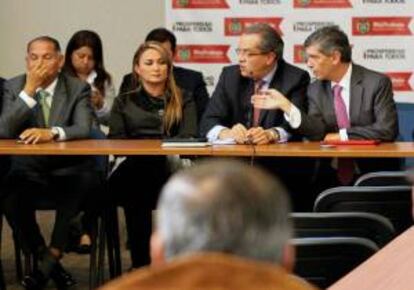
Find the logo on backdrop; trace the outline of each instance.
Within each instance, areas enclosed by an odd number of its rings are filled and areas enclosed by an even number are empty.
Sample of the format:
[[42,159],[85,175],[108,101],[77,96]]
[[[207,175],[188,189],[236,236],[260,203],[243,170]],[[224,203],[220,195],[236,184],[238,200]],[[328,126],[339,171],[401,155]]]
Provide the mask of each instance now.
[[270,25],[274,29],[282,36],[283,34],[280,28],[280,24],[284,18],[272,17],[254,17],[244,18],[240,17],[232,18],[227,18],[227,16],[224,20],[224,26],[225,36],[239,36],[244,32],[245,28],[253,24],[262,23],[266,23]]
[[175,9],[222,9],[229,8],[229,5],[227,4],[227,0],[173,0],[172,3],[172,8]]
[[412,73],[413,72],[390,72],[385,74],[391,78],[393,89],[395,91],[413,91],[413,89],[410,84],[409,81],[411,77]]
[[302,64],[306,62],[306,55],[305,50],[303,45],[294,45],[294,63]]
[[176,49],[176,53],[174,61],[180,63],[230,63],[230,60],[227,55],[230,45],[178,45]]
[[411,17],[352,17],[352,34],[358,36],[365,36],[363,35],[372,36],[379,35],[383,36],[392,35],[411,35],[412,33],[409,28],[409,24],[411,20]]
[[351,5],[350,0],[294,0],[294,8],[352,8],[352,3]]

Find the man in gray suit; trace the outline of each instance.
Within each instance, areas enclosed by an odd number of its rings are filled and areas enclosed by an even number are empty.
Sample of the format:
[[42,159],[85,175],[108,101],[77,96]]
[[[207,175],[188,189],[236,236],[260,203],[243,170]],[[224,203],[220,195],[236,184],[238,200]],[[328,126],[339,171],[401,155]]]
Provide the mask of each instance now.
[[[39,259],[39,268],[24,279],[22,284],[28,289],[41,289],[51,277],[59,288],[72,286],[75,282],[59,263],[67,239],[69,222],[77,214],[79,205],[84,195],[94,183],[93,159],[89,157],[73,156],[68,157],[62,156],[51,157],[37,156],[13,156],[10,172],[6,177],[6,189],[3,198],[6,216],[14,231],[15,236],[19,238],[26,254],[31,254]],[[59,44],[54,38],[43,36],[34,39],[28,43],[26,61],[27,73],[5,82],[2,122],[4,126],[0,131],[1,138],[15,138],[25,146],[32,144],[86,138],[90,136],[92,113],[89,103],[90,89],[89,85],[60,73],[63,62]],[[34,211],[34,202],[45,193],[56,202],[56,219],[49,247],[47,246],[36,222]]]
[[[351,48],[348,38],[345,33],[336,26],[328,26],[320,29],[311,34],[304,43],[307,57],[307,65],[312,71],[317,80],[310,84],[307,91],[309,102],[308,113],[296,106],[277,90],[268,90],[264,94],[255,96],[253,100],[255,107],[266,109],[282,109],[288,117],[291,127],[312,140],[332,141],[358,139],[373,139],[383,141],[394,141],[398,134],[398,121],[396,107],[393,97],[392,84],[389,77],[351,62]],[[368,162],[368,160],[357,160],[356,173],[362,173],[374,170],[380,170],[378,162]],[[394,169],[396,165],[394,159],[392,164],[387,164],[383,169]]]

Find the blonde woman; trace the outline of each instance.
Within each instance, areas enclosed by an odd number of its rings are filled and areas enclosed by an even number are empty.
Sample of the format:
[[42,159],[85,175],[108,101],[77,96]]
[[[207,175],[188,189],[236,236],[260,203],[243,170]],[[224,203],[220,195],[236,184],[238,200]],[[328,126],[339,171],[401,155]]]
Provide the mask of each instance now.
[[[195,137],[197,132],[197,117],[195,105],[191,94],[177,87],[172,72],[172,60],[170,54],[157,42],[146,42],[139,47],[133,59],[133,74],[137,81],[135,88],[118,96],[115,100],[111,113],[109,137],[113,139],[142,139],[170,137]],[[137,157],[129,156],[115,171],[109,180],[109,187],[111,196],[116,198],[124,207],[133,268],[139,267],[149,263],[149,242],[151,231],[151,213],[157,201],[158,193],[170,174],[170,168],[166,156],[143,156]]]

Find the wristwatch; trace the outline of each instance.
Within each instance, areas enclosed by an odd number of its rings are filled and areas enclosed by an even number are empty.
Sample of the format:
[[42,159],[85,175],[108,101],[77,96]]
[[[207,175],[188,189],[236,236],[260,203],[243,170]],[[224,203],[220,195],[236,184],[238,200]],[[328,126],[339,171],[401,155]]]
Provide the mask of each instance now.
[[274,143],[278,141],[280,137],[278,131],[274,129],[271,128],[271,129],[266,130],[267,134],[266,135],[267,138],[270,143]]
[[60,136],[59,131],[56,127],[53,127],[51,130],[52,135],[53,139],[54,140],[58,140]]

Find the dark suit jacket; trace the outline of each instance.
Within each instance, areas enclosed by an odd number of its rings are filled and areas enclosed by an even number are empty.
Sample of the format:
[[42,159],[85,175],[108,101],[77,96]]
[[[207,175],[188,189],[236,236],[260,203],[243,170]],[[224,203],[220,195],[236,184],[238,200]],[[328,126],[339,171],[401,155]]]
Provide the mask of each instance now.
[[[115,100],[111,112],[110,120],[109,124],[110,128],[109,137],[113,139],[131,139],[154,138],[160,138],[164,137],[161,132],[162,122],[158,112],[145,107],[145,98],[149,98],[142,88],[140,91],[122,95],[119,95]],[[190,93],[183,89],[183,101],[182,112],[183,120],[171,129],[169,137],[194,137],[197,133],[197,128],[196,111],[194,101]]]
[[0,115],[2,111],[2,105],[3,95],[3,91],[4,79],[2,78],[0,78]]
[[[388,77],[379,73],[369,70],[359,65],[353,64],[351,79],[350,106],[350,117],[351,127],[346,130],[350,139],[375,139],[383,141],[394,141],[398,134],[398,119],[396,107],[393,97],[392,84]],[[330,81],[315,81],[308,87],[309,110],[306,115],[302,110],[302,123],[298,130],[312,140],[322,140],[327,133],[331,133],[340,132],[337,124]]]
[[[347,131],[349,139],[374,139],[384,141],[393,141],[397,138],[398,132],[398,120],[396,106],[393,97],[392,84],[389,78],[384,75],[370,70],[359,65],[353,64],[351,79],[350,106],[350,118],[351,126]],[[302,121],[298,131],[312,140],[323,140],[326,134],[339,132],[335,113],[331,83],[328,81],[315,81],[309,86],[308,90],[309,110],[307,114],[301,111]],[[386,159],[380,160],[358,158],[356,161],[361,173],[384,170],[396,170],[400,169],[400,159]],[[328,168],[330,163],[329,159],[325,159],[322,168]]]
[[[90,86],[86,83],[82,82],[77,79],[61,73],[58,77],[58,81],[52,101],[49,123],[51,128],[52,126],[62,127],[68,140],[76,139],[89,138],[92,121],[92,111],[90,105]],[[26,129],[36,127],[38,128],[45,127],[45,124],[40,106],[37,105],[32,109],[18,96],[24,87],[26,80],[26,75],[21,75],[10,80],[5,83],[3,109],[3,117],[5,124],[0,130],[0,137],[5,138],[16,138]]]
[[[200,124],[200,135],[205,136],[214,126],[219,125],[231,128],[235,124],[240,123],[247,127],[251,127],[252,112],[251,97],[254,91],[254,80],[241,76],[239,65],[232,65],[224,68],[212,97]],[[305,71],[280,60],[277,69],[269,87],[277,89],[299,108],[306,110],[306,98],[305,96],[306,88],[309,82],[309,75]],[[259,119],[259,124],[264,128],[269,128],[279,126],[288,131],[291,131],[288,123],[285,119],[282,110],[262,110]]]
[[[204,112],[209,100],[209,95],[206,88],[202,73],[190,69],[174,66],[173,69],[173,74],[177,85],[181,88],[191,93],[194,99],[197,111],[197,121],[200,121],[201,117]],[[136,87],[134,79],[132,73],[131,73],[124,76],[122,83],[120,87],[119,95],[123,94],[127,92]]]
[[[0,180],[3,178],[4,174],[8,171],[9,165],[9,161],[8,157],[1,156],[0,159]],[[2,112],[3,91],[4,80],[3,78],[0,78],[0,126],[4,126],[4,122],[1,120]]]
[[[90,134],[93,114],[90,104],[90,85],[75,78],[60,73],[53,97],[52,102],[49,123],[51,127],[55,126],[60,127],[64,130],[68,140],[77,139],[89,138]],[[10,80],[5,83],[3,115],[2,116],[4,123],[0,128],[0,138],[16,138],[25,130],[29,128],[40,128],[45,127],[43,116],[40,106],[38,105],[31,109],[27,105],[18,95],[24,87],[26,80],[26,75],[21,75]],[[86,166],[85,164],[92,165],[91,157],[73,157],[57,156],[53,158],[42,156],[12,156],[12,170],[33,174],[34,172],[51,171],[63,174],[74,172],[79,165]]]

